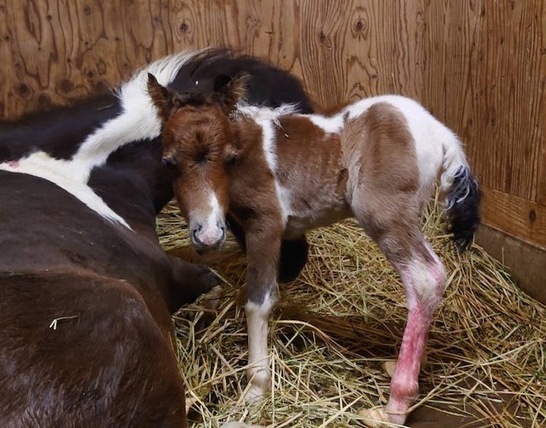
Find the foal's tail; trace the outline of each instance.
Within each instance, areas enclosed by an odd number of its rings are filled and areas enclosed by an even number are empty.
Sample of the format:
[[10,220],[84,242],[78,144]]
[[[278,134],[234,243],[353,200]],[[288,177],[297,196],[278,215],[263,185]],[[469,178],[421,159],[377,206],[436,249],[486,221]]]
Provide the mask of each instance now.
[[443,170],[440,180],[440,189],[446,198],[446,215],[450,224],[449,228],[449,232],[453,234],[453,239],[458,250],[462,253],[472,243],[474,235],[480,223],[479,207],[481,196],[477,181],[470,170],[460,143],[454,135],[451,141],[444,143]]

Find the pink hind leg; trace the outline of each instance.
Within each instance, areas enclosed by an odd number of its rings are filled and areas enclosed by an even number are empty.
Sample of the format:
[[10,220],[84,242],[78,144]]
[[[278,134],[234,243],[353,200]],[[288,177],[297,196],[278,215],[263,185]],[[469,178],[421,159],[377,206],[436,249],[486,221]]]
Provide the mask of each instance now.
[[408,309],[408,316],[401,347],[393,376],[391,382],[391,390],[389,400],[386,406],[363,411],[362,415],[368,419],[366,423],[372,427],[382,427],[386,423],[403,424],[406,419],[409,409],[415,402],[419,393],[418,378],[421,362],[424,357],[427,337],[433,313],[441,300],[446,283],[446,275],[444,266],[425,240],[421,238],[411,252],[411,258],[400,257],[398,250],[402,247],[395,245],[396,250],[392,251],[391,246],[396,240],[390,240],[389,245],[382,245],[385,241],[380,244],[384,252],[399,272],[406,290]]

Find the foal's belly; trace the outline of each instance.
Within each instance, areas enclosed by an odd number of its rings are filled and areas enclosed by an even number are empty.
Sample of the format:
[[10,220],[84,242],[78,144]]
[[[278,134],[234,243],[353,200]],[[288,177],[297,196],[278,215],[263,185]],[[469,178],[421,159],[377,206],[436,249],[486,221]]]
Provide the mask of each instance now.
[[321,210],[309,212],[291,213],[287,216],[286,224],[283,236],[284,239],[297,239],[310,230],[321,227],[328,226],[351,216],[349,209],[344,207],[339,207],[335,209]]

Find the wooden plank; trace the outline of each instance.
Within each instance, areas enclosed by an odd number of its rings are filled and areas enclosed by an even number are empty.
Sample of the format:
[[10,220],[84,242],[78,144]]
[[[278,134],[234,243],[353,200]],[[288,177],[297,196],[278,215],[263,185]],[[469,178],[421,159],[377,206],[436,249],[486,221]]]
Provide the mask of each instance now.
[[321,104],[334,104],[348,99],[384,93],[398,93],[416,98],[463,137],[473,167],[482,185],[507,203],[484,202],[484,217],[486,222],[531,242],[541,234],[524,221],[534,206],[540,223],[546,199],[546,93],[546,0],[500,2],[493,0],[439,1],[421,0],[403,2],[376,0],[233,0],[192,0],[181,2],[158,0],[136,0],[129,2],[105,2],[98,0],[0,0],[0,54],[4,62],[0,70],[0,118],[16,117],[24,112],[59,104],[111,87],[129,76],[133,70],[154,59],[186,48],[195,49],[211,45],[237,47],[243,52],[266,58],[301,77],[313,98]]
[[422,32],[422,2],[387,2],[376,0],[374,1],[347,1],[343,3],[343,13],[338,13],[339,3],[328,1],[308,1],[302,2],[301,14],[307,18],[302,21],[302,32],[298,36],[302,43],[303,78],[315,99],[321,104],[326,105],[360,97],[388,93],[397,93],[419,98],[422,90],[422,72],[421,68],[422,44],[420,40]]
[[546,205],[546,142],[543,141],[546,139],[546,118],[545,120],[546,112],[546,74],[546,1],[542,1],[542,9],[540,12],[542,19],[541,31],[542,37],[541,51],[542,55],[540,76],[541,76],[542,99],[539,109],[540,110],[542,119],[540,128],[542,141],[541,154],[541,161],[539,165],[539,170],[538,174],[539,180],[537,194],[537,200],[541,205]]
[[459,134],[467,145],[471,161],[480,180],[485,186],[532,201],[537,201],[538,180],[542,178],[540,166],[544,161],[544,116],[545,56],[543,51],[544,27],[544,1],[506,2],[484,0],[468,2],[429,2],[425,11],[426,29],[425,37],[426,53],[424,99],[427,106]]
[[490,188],[482,187],[483,195],[483,202],[481,208],[481,213],[484,224],[485,224],[537,247],[546,250],[546,206],[523,199],[516,196],[504,193]]

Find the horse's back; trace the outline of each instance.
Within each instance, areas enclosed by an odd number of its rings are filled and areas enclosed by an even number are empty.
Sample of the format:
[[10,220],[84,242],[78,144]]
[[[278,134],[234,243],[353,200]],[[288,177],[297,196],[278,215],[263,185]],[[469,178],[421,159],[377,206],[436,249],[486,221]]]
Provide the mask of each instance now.
[[0,365],[0,425],[9,427],[86,426],[167,426],[185,426],[184,391],[168,334],[160,330],[143,299],[128,283],[86,273],[53,273],[1,275],[0,280]]
[[104,275],[129,280],[135,285],[153,282],[157,277],[157,272],[168,266],[167,258],[156,239],[149,239],[107,219],[89,208],[72,195],[53,183],[32,175],[0,171],[0,245],[3,251],[0,260],[0,272],[27,272],[43,270],[68,270],[76,268],[89,269]]

